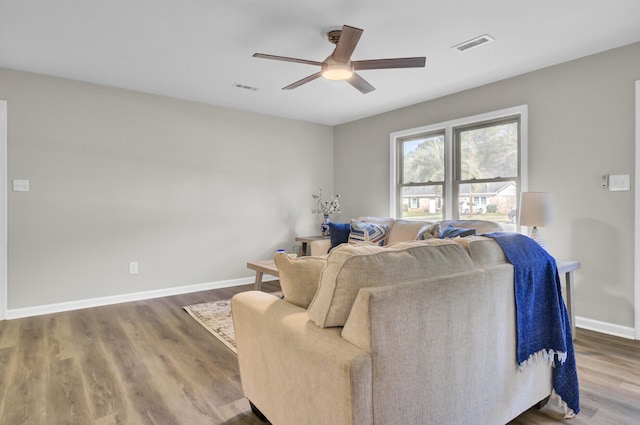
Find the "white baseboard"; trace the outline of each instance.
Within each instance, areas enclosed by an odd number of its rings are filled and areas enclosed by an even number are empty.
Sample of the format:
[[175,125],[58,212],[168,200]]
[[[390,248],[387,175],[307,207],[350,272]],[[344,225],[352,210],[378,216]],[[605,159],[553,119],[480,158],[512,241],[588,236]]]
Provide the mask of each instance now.
[[[37,306],[6,310],[6,319],[15,319],[89,308],[149,299],[183,294],[202,291],[249,284],[256,280],[252,277],[212,282],[147,291],[80,300],[51,304]],[[277,280],[277,277],[269,276],[264,276],[263,282]]]
[[630,339],[635,339],[635,332],[634,328],[600,321],[577,316],[575,318],[577,327],[597,332],[619,337]]
[[[22,308],[6,310],[6,319],[15,319],[89,308],[156,298],[223,288],[249,284],[255,282],[253,277],[244,278],[174,287],[155,290],[73,301]],[[634,328],[586,318],[578,316],[575,318],[577,327],[602,333],[629,339],[635,339],[635,332]],[[277,277],[269,276],[264,276],[263,281],[277,280]]]

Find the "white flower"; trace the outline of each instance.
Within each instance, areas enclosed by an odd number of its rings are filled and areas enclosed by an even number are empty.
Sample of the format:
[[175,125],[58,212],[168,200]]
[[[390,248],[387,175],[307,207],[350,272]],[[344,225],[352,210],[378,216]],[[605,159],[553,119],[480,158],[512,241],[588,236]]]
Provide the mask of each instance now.
[[312,212],[316,213],[320,213],[324,215],[328,215],[341,212],[339,203],[338,198],[340,198],[339,193],[333,196],[330,201],[325,200],[324,202],[322,199],[322,190],[320,187],[317,194],[312,194],[312,197],[317,200],[317,207]]

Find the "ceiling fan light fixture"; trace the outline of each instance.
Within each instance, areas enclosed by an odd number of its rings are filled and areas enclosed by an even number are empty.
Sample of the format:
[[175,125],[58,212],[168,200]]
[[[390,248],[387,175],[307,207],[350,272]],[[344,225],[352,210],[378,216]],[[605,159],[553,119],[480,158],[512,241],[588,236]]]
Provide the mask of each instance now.
[[322,75],[325,79],[332,80],[347,80],[353,76],[353,67],[349,64],[326,64],[322,70]]
[[347,82],[363,94],[371,93],[375,88],[359,75],[356,71],[377,69],[402,68],[410,68],[425,67],[426,57],[395,58],[351,61],[351,57],[364,30],[346,25],[341,28],[329,28],[323,31],[323,36],[327,37],[331,43],[336,44],[333,51],[323,62],[319,62],[303,59],[259,53],[254,53],[253,57],[319,66],[321,70],[284,87],[283,90],[291,90],[322,77],[329,80],[342,80]]

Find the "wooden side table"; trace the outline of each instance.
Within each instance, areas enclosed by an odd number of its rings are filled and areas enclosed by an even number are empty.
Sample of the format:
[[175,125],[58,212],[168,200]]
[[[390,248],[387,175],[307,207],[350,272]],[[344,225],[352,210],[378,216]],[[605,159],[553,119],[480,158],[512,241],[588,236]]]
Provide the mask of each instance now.
[[247,268],[251,269],[256,271],[256,274],[254,286],[254,290],[260,290],[261,288],[263,275],[266,274],[274,276],[279,277],[279,272],[273,260],[267,260],[261,261],[247,262]]
[[563,260],[556,260],[557,268],[559,275],[565,274],[565,284],[566,290],[565,294],[568,313],[570,319],[572,330],[572,336],[574,340],[575,338],[576,327],[575,324],[574,297],[573,291],[574,281],[573,272],[581,268],[581,264],[579,261]]
[[309,243],[318,240],[330,239],[330,236],[300,236],[302,237],[297,237],[296,236],[295,241],[300,242],[302,243],[301,254],[302,256],[311,255],[309,254],[311,253],[307,254],[308,246]]

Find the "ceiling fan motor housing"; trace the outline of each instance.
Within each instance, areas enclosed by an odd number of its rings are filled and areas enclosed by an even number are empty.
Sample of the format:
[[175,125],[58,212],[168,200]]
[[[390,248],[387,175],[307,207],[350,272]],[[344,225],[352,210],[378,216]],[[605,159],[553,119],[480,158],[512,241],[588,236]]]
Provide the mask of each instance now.
[[331,54],[331,56],[327,57],[323,63],[321,68],[322,76],[327,79],[332,80],[344,80],[349,78],[353,75],[354,71],[351,61],[343,62],[336,61]]
[[328,41],[334,44],[337,44],[340,38],[342,31],[341,29],[336,29],[338,30],[332,30],[327,33],[327,35]]

